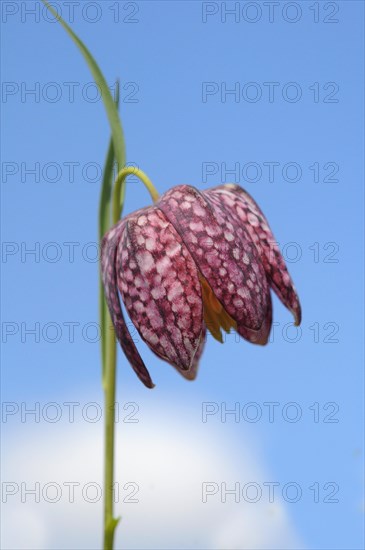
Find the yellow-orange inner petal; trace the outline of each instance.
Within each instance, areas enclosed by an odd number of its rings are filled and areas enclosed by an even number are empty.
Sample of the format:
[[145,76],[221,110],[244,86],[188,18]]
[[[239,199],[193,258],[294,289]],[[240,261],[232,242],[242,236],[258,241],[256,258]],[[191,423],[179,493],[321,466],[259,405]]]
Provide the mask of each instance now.
[[225,310],[215,296],[211,288],[205,279],[200,275],[200,280],[202,291],[204,318],[205,323],[208,329],[214,338],[220,342],[223,343],[221,328],[226,332],[229,333],[231,328],[237,329],[236,323]]

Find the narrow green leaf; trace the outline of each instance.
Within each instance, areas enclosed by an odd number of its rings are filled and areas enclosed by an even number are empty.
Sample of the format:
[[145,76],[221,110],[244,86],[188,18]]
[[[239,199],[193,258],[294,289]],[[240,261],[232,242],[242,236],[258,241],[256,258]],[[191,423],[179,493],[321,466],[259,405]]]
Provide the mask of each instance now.
[[118,166],[118,170],[121,170],[125,164],[125,145],[122,127],[117,108],[114,101],[105,79],[97,63],[87,48],[84,44],[55,10],[46,0],[42,0],[43,2],[49,10],[64,28],[75,43],[83,55],[90,69],[96,83],[100,89],[112,132],[112,136],[115,156]]
[[[99,237],[100,241],[112,224],[111,214],[112,191],[114,179],[114,171],[115,153],[113,137],[111,136],[104,165],[102,185],[100,194],[99,213]],[[119,106],[119,98],[120,86],[119,79],[116,83],[116,94],[115,103],[117,110]]]
[[[118,112],[119,96],[119,82],[117,82],[117,90],[115,103],[106,81],[98,65],[88,49],[62,18],[46,0],[42,0],[45,5],[60,23],[72,39],[84,57],[87,63],[97,85],[99,86],[111,129],[111,138],[105,163],[100,199],[99,214],[99,238],[100,240],[109,228],[111,224],[111,199],[113,183],[113,171],[115,159],[119,170],[124,167],[126,160],[125,145],[122,127]],[[99,284],[99,301],[101,340],[103,371],[106,363],[106,332],[109,330],[110,318],[104,295],[102,284],[100,279]],[[121,194],[122,200],[124,199],[125,189],[124,185]]]
[[[113,518],[113,492],[108,489],[113,487],[114,434],[115,419],[114,414],[116,363],[116,345],[114,333],[109,332],[110,318],[106,306],[104,293],[100,283],[99,295],[100,299],[100,319],[102,334],[103,385],[105,396],[106,427],[105,436],[105,480],[104,519],[104,550],[112,550],[113,544],[114,531],[120,518]],[[118,171],[125,167],[125,146],[123,132],[118,112],[118,106],[114,101],[104,77],[93,57],[83,43],[47,1],[43,0],[45,5],[61,24],[81,51],[101,92],[111,129],[112,137],[106,160],[100,199],[99,218],[99,234],[101,238],[109,227],[111,222],[111,197],[113,185],[113,171],[114,159],[117,159]],[[119,83],[116,87],[119,91]],[[123,197],[125,190],[123,186]]]
[[[111,226],[111,210],[112,192],[114,177],[114,167],[115,157],[114,150],[113,139],[111,136],[104,166],[103,177],[99,206],[99,239],[100,243],[105,234]],[[104,367],[106,363],[106,340],[105,336],[108,329],[109,331],[110,318],[104,294],[103,285],[99,274],[99,304],[100,326],[102,336],[101,341],[101,347],[103,370],[104,377]],[[119,104],[119,89],[120,91],[119,81],[116,82],[116,94],[115,103],[118,110]]]

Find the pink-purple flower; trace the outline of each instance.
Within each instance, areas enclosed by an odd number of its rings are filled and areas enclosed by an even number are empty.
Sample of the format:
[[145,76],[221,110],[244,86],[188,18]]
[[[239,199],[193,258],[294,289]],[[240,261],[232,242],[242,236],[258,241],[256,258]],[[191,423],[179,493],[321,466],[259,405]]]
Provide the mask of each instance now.
[[272,322],[272,307],[270,287],[274,290],[284,305],[292,311],[297,325],[301,320],[301,309],[297,294],[278,247],[264,215],[252,197],[238,185],[227,184],[202,192],[186,184],[174,187],[161,196],[155,204],[132,213],[121,220],[106,234],[102,242],[101,265],[105,294],[117,338],[127,358],[140,379],[148,387],[153,387],[153,383],[126,325],[120,303],[120,295],[130,318],[142,338],[156,355],[169,363],[188,379],[194,379],[203,349],[207,328],[217,340],[222,341],[221,329],[228,332],[231,328],[248,341],[259,344],[267,344]]

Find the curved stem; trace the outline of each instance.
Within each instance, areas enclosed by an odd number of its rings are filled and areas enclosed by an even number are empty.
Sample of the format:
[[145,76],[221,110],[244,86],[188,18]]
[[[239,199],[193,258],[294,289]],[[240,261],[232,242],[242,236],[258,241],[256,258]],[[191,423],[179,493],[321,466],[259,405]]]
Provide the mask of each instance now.
[[130,166],[123,168],[118,174],[114,186],[113,199],[113,203],[112,207],[113,211],[113,224],[116,224],[120,218],[123,205],[120,198],[121,191],[124,187],[124,181],[128,175],[134,175],[138,177],[144,184],[148,190],[154,203],[160,198],[158,193],[151,181],[145,173],[141,170],[139,168]]

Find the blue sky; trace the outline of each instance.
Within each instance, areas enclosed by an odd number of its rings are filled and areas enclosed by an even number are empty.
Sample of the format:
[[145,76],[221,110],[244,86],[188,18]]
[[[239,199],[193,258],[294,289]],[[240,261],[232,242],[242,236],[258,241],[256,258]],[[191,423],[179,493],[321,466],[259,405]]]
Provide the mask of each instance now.
[[[141,386],[120,352],[118,363],[118,401],[138,403],[141,438],[149,427],[166,435],[158,439],[162,454],[170,452],[168,430],[190,431],[220,448],[223,457],[214,473],[216,483],[231,481],[229,457],[234,456],[239,483],[253,481],[295,482],[304,493],[296,504],[281,500],[290,533],[288,547],[320,549],[363,548],[363,260],[363,2],[280,2],[277,7],[261,2],[80,2],[71,14],[68,2],[54,2],[94,54],[111,86],[119,76],[122,87],[121,113],[127,144],[127,161],[137,163],[150,177],[160,192],[184,182],[202,189],[233,180],[245,187],[262,207],[286,257],[302,303],[304,322],[297,333],[289,312],[274,298],[274,340],[262,349],[229,335],[223,347],[209,336],[198,379],[188,384],[138,342],[157,388],[150,392]],[[66,402],[101,403],[99,343],[96,336],[98,265],[95,261],[100,174],[110,133],[106,117],[85,63],[60,26],[50,22],[38,2],[3,2],[2,7],[2,143],[2,399],[20,409],[3,420],[3,438],[9,442],[4,453],[10,462],[21,454],[20,437],[35,437],[41,449],[51,432],[62,449],[75,427],[64,421]],[[142,541],[144,548],[186,545],[192,548],[217,547],[225,542],[208,542],[203,517],[194,540],[179,539],[179,526],[172,533],[156,532],[154,542]],[[38,425],[30,415],[21,423],[22,401],[27,406],[56,402],[64,414],[61,422],[52,424],[42,417]],[[150,198],[139,182],[131,179],[127,188],[126,212],[150,203]],[[238,467],[246,452],[260,469],[250,477]],[[42,458],[36,455],[26,474],[34,481],[42,474]],[[239,404],[240,422],[231,415],[221,423],[222,402],[230,409]],[[216,403],[206,423],[201,422],[203,402]],[[36,528],[29,544],[23,548],[43,547]],[[124,548],[133,547],[133,533],[127,546],[121,524],[118,544]],[[339,502],[323,502],[334,487]],[[275,403],[275,418],[270,422],[267,403]],[[204,481],[204,467],[194,477],[197,486]],[[255,548],[275,547],[257,537]],[[10,531],[6,539],[7,548],[17,547]],[[81,434],[86,427],[84,418],[75,420]],[[255,411],[262,415],[255,423],[246,418]],[[320,487],[319,502],[314,502],[314,483]],[[265,524],[257,511],[258,530],[265,531]],[[247,547],[241,532],[236,548]],[[62,539],[65,548],[70,547],[71,533]],[[10,502],[24,511],[17,495]],[[289,420],[296,410],[301,416],[296,423]],[[136,523],[147,508],[136,509]],[[55,547],[47,533],[44,547]],[[157,426],[148,421],[148,416],[160,419]],[[149,451],[138,441],[142,456]],[[96,518],[95,537],[101,537]],[[124,423],[116,432],[123,438]],[[87,530],[87,512],[81,525]],[[35,507],[38,522],[43,513]],[[185,498],[200,498],[190,492]],[[46,525],[52,533],[52,519]],[[277,547],[285,544],[279,536]]]

